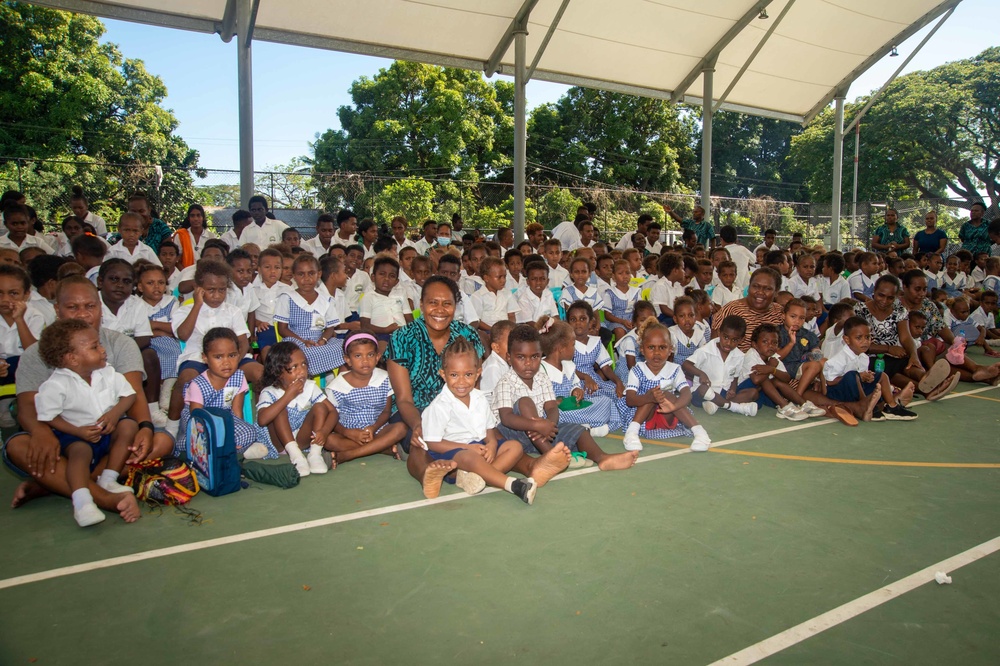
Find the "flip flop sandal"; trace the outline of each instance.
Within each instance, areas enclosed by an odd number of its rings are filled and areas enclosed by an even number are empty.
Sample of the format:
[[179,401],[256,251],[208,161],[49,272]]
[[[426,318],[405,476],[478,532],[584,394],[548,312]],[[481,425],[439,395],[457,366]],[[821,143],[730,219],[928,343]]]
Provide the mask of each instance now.
[[848,426],[858,426],[858,419],[846,408],[839,405],[833,405],[828,407],[827,408],[827,415],[831,418],[835,419]]
[[938,386],[948,378],[951,372],[951,367],[947,360],[943,359],[938,359],[919,382],[917,387],[919,391],[925,395],[933,389]]
[[592,460],[587,459],[587,453],[577,451],[571,453],[571,460],[567,468],[570,469],[575,469],[591,467],[595,464]]
[[926,394],[926,399],[930,402],[939,400],[954,390],[960,380],[960,375],[956,372],[951,376],[936,387],[930,393]]

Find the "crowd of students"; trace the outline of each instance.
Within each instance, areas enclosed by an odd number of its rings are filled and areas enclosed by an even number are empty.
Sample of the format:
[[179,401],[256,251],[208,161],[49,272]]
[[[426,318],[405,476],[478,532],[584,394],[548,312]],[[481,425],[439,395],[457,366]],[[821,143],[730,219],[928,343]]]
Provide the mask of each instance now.
[[[474,494],[492,485],[531,503],[540,487],[567,467],[597,465],[606,471],[630,468],[646,440],[690,437],[693,451],[706,451],[712,440],[698,416],[723,412],[758,418],[767,413],[789,421],[828,416],[846,422],[917,419],[908,405],[917,393],[936,401],[962,381],[1000,383],[1000,364],[979,365],[964,351],[971,344],[996,357],[1000,257],[957,252],[945,258],[932,251],[919,257],[828,251],[793,238],[786,250],[769,230],[754,252],[738,244],[734,227],[712,228],[699,208],[689,220],[664,207],[684,227],[683,246],[662,247],[659,226],[647,215],[613,247],[595,237],[590,206],[547,236],[535,223],[516,247],[510,229],[499,229],[491,241],[464,232],[461,220],[423,223],[419,237],[409,237],[407,220],[396,216],[385,230],[347,210],[319,216],[311,239],[273,218],[263,197],[253,197],[220,238],[207,228],[204,208],[193,204],[176,232],[154,217],[147,198],[135,194],[111,237],[79,191],[59,234],[43,234],[17,193],[4,194],[5,237],[0,238],[0,384],[15,384],[21,429],[4,447],[4,461],[25,479],[15,495],[14,507],[47,491],[70,496],[79,525],[99,523],[110,509],[133,521],[140,514],[130,489],[118,482],[125,466],[163,455],[184,455],[191,410],[203,406],[233,410],[237,450],[247,459],[287,458],[301,477],[321,473],[360,457],[381,454],[402,458],[427,497],[436,497],[445,481]],[[607,453],[594,439],[621,430],[626,453]]]

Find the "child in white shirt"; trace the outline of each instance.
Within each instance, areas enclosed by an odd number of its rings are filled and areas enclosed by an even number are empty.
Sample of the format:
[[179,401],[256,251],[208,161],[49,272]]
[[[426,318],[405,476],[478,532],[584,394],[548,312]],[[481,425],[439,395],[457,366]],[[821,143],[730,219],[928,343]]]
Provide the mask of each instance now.
[[501,320],[492,326],[490,333],[490,346],[491,352],[484,362],[480,379],[480,389],[488,401],[492,401],[493,390],[500,379],[510,368],[506,360],[507,352],[507,343],[508,337],[515,324],[507,320]]
[[106,259],[119,258],[126,260],[129,264],[134,264],[139,258],[158,265],[162,265],[156,253],[147,245],[139,240],[142,226],[141,218],[137,215],[132,213],[126,213],[120,218],[119,227],[120,241],[111,246],[106,255]]
[[506,270],[502,260],[497,257],[485,257],[480,265],[481,276],[485,286],[474,292],[469,298],[478,313],[479,323],[479,330],[487,334],[498,321],[514,321],[520,309],[516,300],[511,292],[505,288],[506,276]]

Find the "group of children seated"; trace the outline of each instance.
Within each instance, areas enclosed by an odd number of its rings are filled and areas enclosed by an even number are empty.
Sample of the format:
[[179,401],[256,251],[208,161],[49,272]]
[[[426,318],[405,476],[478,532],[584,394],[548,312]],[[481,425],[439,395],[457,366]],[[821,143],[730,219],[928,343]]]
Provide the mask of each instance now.
[[[507,249],[497,241],[451,245],[451,225],[435,225],[417,242],[406,237],[406,220],[393,219],[393,236],[377,237],[349,211],[318,219],[315,238],[304,242],[296,230],[286,229],[281,243],[265,247],[207,239],[189,266],[180,266],[182,250],[168,239],[155,252],[140,241],[140,219],[127,213],[119,221],[120,240],[111,246],[73,217],[67,218],[57,254],[24,242],[25,211],[15,204],[3,212],[9,240],[22,249],[0,249],[0,382],[14,382],[18,356],[38,340],[44,362],[58,370],[37,394],[38,415],[65,439],[72,489],[84,491],[94,451],[111,452],[102,483],[116,489],[132,433],[120,418],[133,398],[131,387],[107,368],[95,333],[66,320],[53,324],[55,288],[67,276],[84,275],[96,283],[102,303],[102,326],[134,338],[143,355],[153,421],[176,438],[176,453],[183,456],[190,410],[204,406],[233,410],[237,450],[247,459],[273,459],[285,454],[301,476],[326,473],[330,467],[376,453],[399,457],[407,426],[391,419],[395,403],[383,355],[393,333],[421,316],[421,290],[437,275],[459,286],[454,318],[477,330],[487,354],[484,360],[464,337],[444,351],[442,366],[445,389],[423,414],[421,441],[434,460],[455,460],[461,487],[476,493],[487,485],[502,488],[531,503],[545,476],[509,476],[522,452],[541,442],[569,465],[575,439],[623,431],[627,451],[642,450],[642,439],[692,438],[692,450],[707,451],[712,440],[691,407],[755,417],[765,408],[790,421],[830,415],[856,425],[858,420],[912,420],[913,387],[893,388],[884,374],[869,370],[870,330],[852,307],[870,296],[879,273],[901,273],[911,260],[895,262],[867,252],[785,251],[774,245],[758,247],[757,263],[775,270],[783,323],[757,325],[747,342],[747,321],[734,315],[712,324],[723,306],[744,297],[753,265],[738,267],[725,247],[707,249],[696,244],[651,255],[638,237],[623,251],[600,242],[565,253],[558,239],[540,239]],[[919,260],[947,299],[950,327],[993,354],[1000,275],[1000,258],[966,257],[960,252],[950,257],[941,273],[936,254]],[[73,406],[73,387],[90,384],[100,407]],[[97,523],[100,510],[84,497],[76,511],[79,524]],[[238,210],[233,219],[238,227],[250,213]]]

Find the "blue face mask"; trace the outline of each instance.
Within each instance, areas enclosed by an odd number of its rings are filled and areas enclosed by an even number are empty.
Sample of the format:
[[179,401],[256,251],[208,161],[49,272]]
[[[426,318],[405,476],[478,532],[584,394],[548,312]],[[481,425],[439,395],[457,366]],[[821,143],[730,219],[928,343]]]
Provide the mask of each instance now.
[[450,244],[452,240],[450,237],[438,237],[436,242],[440,245],[445,246],[450,245]]

